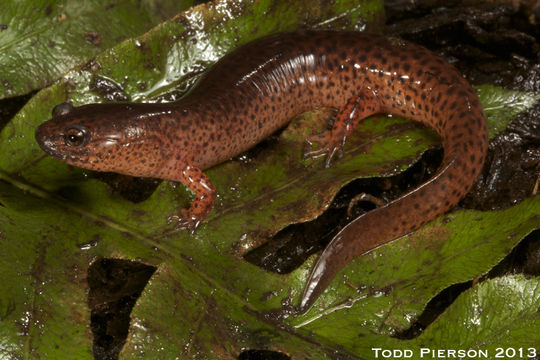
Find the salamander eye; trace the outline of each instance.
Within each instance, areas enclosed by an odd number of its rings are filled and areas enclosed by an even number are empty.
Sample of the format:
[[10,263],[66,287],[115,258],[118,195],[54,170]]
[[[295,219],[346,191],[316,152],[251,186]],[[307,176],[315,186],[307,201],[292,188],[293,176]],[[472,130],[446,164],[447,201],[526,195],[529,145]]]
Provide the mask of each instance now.
[[66,130],[64,137],[66,145],[73,147],[79,147],[83,146],[86,142],[87,138],[86,133],[86,128],[82,126],[78,125],[74,125]]
[[55,106],[52,111],[52,115],[53,117],[57,117],[65,115],[71,112],[74,108],[72,104],[67,102],[65,102]]

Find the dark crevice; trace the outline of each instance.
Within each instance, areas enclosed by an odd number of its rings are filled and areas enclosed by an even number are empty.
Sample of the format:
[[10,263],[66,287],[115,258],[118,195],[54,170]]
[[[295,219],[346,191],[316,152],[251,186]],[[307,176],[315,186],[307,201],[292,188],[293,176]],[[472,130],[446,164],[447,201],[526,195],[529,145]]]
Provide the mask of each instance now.
[[162,181],[161,179],[147,178],[141,178],[108,172],[95,172],[93,171],[89,173],[91,177],[98,179],[108,184],[112,192],[119,195],[125,199],[134,203],[139,203],[148,199],[153,193]]
[[468,281],[463,283],[454,284],[441,291],[441,292],[428,302],[424,310],[417,320],[405,331],[395,334],[394,337],[404,340],[412,339],[418,337],[431,323],[437,319],[437,317],[443,313],[445,309],[449,307],[461,293],[469,289],[472,285],[472,281]]
[[287,355],[281,352],[274,351],[268,350],[245,350],[238,356],[238,360],[290,360],[291,358]]
[[128,336],[131,311],[137,300],[156,268],[137,262],[125,260],[104,258],[96,261],[89,267],[88,272],[89,295],[88,302],[91,313],[91,328],[94,338],[93,351],[95,360],[116,360]]
[[488,279],[515,274],[522,274],[533,277],[536,276],[540,276],[540,228],[531,233],[520,242],[518,246],[515,247],[510,254],[506,256],[503,260],[489,271],[485,278],[490,278]]
[[15,115],[28,101],[31,97],[35,95],[36,92],[31,92],[31,93],[24,95],[16,97],[3,99],[0,100],[0,132]]

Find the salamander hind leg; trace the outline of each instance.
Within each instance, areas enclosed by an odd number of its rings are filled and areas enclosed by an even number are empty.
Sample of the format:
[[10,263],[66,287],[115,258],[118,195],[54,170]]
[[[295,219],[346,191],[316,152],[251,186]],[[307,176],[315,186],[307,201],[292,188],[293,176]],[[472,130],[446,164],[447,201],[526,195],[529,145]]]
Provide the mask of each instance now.
[[179,215],[173,215],[169,217],[169,222],[177,221],[177,228],[187,228],[193,233],[194,231],[208,215],[213,207],[216,194],[216,190],[214,186],[204,173],[198,168],[191,165],[186,165],[180,172],[179,176],[175,179],[188,187],[195,194],[195,198],[188,209],[182,209]]
[[[378,99],[375,93],[370,90],[365,90],[359,94],[349,98],[347,102],[338,112],[334,121],[332,128],[321,133],[310,136],[306,140],[309,149],[303,153],[304,158],[311,157],[317,157],[322,155],[326,155],[325,167],[329,167],[335,155],[341,156],[347,138],[352,132],[360,120],[377,113],[381,112],[381,107]],[[314,144],[317,148],[313,149]]]

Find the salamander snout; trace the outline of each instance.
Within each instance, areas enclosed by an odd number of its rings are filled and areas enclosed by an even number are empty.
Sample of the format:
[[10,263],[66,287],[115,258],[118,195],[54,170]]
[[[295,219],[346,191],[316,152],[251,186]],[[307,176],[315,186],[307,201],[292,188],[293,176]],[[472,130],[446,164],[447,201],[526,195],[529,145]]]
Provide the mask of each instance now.
[[62,158],[59,153],[58,142],[60,136],[54,132],[49,122],[48,122],[39,126],[36,131],[35,136],[37,142],[42,149],[48,154],[58,158]]
[[49,136],[50,131],[50,127],[47,122],[39,126],[36,131],[35,136],[36,140],[41,148],[49,154],[51,155],[57,150],[54,139]]

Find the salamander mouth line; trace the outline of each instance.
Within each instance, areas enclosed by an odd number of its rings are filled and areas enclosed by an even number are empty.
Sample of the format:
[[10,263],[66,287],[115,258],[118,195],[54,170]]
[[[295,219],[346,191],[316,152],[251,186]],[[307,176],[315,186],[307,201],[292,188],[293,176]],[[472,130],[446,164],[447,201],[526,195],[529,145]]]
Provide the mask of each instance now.
[[50,154],[54,157],[60,160],[65,161],[69,161],[75,163],[82,163],[81,158],[85,158],[85,156],[89,153],[88,151],[84,153],[70,154],[59,154],[61,153],[55,154]]

